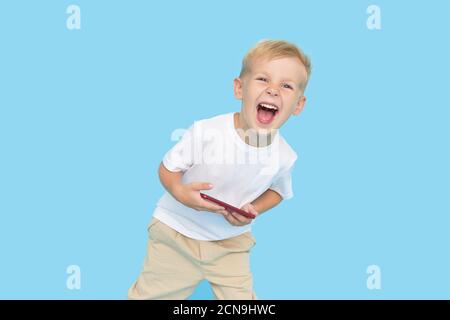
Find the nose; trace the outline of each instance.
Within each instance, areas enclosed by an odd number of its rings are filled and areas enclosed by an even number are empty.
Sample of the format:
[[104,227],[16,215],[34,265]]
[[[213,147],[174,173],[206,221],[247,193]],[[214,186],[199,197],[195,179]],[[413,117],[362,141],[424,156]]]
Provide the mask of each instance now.
[[266,93],[272,96],[276,96],[274,97],[278,96],[278,90],[277,90],[273,88],[270,87],[266,89]]

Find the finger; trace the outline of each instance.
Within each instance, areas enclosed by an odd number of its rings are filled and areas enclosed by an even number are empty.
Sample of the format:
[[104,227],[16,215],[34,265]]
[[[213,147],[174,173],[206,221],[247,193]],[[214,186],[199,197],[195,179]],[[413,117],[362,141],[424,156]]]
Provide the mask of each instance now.
[[253,205],[249,205],[248,208],[247,208],[249,212],[255,215],[258,215],[258,211],[255,209]]
[[220,206],[205,200],[204,199],[200,205],[204,208],[209,211],[215,212],[220,211],[225,209],[224,207]]
[[231,212],[231,215],[238,221],[240,222],[238,223],[244,224],[248,224],[250,220],[245,217],[237,213],[233,212]]
[[219,211],[216,212],[222,215],[225,216],[227,216],[229,214],[227,210],[221,210]]
[[240,226],[241,224],[233,215],[230,211],[225,217],[228,222],[233,225]]
[[250,213],[254,215],[255,217],[258,216],[259,213],[258,212],[254,207],[252,204],[248,203],[249,204],[244,205],[241,209]]
[[223,209],[223,215],[226,217],[224,218],[228,218],[231,214],[231,211],[228,209],[226,207],[224,211]]
[[195,190],[208,190],[213,188],[213,185],[211,183],[205,182],[194,182],[189,185]]

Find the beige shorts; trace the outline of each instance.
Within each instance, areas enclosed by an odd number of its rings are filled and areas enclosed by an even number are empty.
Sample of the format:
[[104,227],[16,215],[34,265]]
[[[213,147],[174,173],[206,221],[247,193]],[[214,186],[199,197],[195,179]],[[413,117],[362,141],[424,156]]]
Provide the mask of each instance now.
[[205,279],[210,283],[216,299],[253,300],[257,298],[253,290],[253,280],[250,268],[250,250],[256,243],[255,239],[252,234],[248,232],[232,238],[216,241],[204,241],[188,238],[155,218],[153,218],[149,226],[149,237],[147,253],[142,271],[138,278],[128,291],[128,299],[186,299],[192,294],[199,282]]

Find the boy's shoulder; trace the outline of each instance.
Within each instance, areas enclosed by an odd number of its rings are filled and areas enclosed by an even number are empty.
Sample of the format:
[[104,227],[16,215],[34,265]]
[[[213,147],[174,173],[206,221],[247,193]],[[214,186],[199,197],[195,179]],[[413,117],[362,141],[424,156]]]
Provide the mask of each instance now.
[[197,120],[194,121],[194,124],[199,125],[199,124],[204,125],[210,125],[214,126],[220,124],[226,124],[232,117],[233,113],[227,113],[225,114],[221,114],[213,116],[208,118],[204,118]]
[[231,127],[233,114],[231,113],[227,114],[221,114],[207,118],[203,118],[195,120],[191,125],[190,129],[191,128],[196,136],[198,135],[202,135],[208,132],[226,131]]
[[297,153],[290,145],[285,139],[281,133],[280,131],[279,133],[279,144],[280,144],[279,148],[281,156],[281,158],[285,160],[287,166],[291,165],[296,161],[298,157]]

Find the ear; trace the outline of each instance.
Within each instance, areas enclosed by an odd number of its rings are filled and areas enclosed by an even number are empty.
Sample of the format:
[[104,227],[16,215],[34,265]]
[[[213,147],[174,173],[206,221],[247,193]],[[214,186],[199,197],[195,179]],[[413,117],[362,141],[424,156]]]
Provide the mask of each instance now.
[[243,91],[242,84],[242,80],[238,77],[234,79],[234,97],[239,100],[242,100],[243,93],[241,92]]
[[306,98],[303,94],[299,99],[296,106],[295,107],[292,114],[296,116],[300,114],[303,109],[306,102]]

